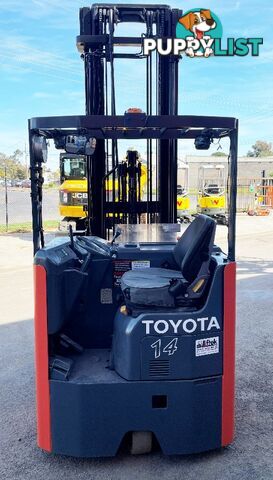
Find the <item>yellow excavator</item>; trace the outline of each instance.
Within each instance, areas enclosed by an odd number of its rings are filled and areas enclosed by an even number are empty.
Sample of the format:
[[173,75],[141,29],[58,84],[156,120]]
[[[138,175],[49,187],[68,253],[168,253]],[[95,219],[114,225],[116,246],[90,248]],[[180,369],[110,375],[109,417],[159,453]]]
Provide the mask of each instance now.
[[198,176],[198,184],[199,186],[197,211],[213,218],[220,224],[227,225],[228,219],[226,211],[226,185],[225,166],[222,164],[206,164],[199,167]]
[[190,207],[191,207],[190,203],[189,190],[189,165],[181,161],[178,168],[178,173],[177,196],[177,218],[180,223],[187,223],[191,221]]

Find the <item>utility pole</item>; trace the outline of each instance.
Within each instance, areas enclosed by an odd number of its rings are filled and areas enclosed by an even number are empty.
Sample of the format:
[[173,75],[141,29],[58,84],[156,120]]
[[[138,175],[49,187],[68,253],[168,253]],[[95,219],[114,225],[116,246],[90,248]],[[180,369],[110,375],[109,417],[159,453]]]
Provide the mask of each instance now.
[[26,143],[25,141],[24,150],[24,159],[26,171],[26,178],[27,180],[29,175],[28,172],[28,155]]
[[6,232],[8,232],[8,197],[7,180],[7,166],[5,161],[4,173],[5,177],[5,214],[6,228]]

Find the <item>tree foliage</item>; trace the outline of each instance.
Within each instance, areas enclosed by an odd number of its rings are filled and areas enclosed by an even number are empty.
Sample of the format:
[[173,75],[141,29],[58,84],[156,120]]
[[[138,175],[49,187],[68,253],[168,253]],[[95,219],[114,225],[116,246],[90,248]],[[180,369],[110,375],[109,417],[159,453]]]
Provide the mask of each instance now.
[[257,140],[253,146],[252,144],[252,149],[247,152],[247,156],[250,157],[260,157],[273,156],[272,143],[261,140]]
[[19,179],[17,180],[22,180],[27,178],[27,170],[25,165],[21,161],[23,154],[20,150],[16,150],[13,154],[9,156],[3,153],[0,153],[0,178],[5,178],[5,172],[6,170],[7,179],[12,180]]
[[211,154],[213,155],[210,156],[217,157],[227,157],[227,154],[221,151],[217,151]]

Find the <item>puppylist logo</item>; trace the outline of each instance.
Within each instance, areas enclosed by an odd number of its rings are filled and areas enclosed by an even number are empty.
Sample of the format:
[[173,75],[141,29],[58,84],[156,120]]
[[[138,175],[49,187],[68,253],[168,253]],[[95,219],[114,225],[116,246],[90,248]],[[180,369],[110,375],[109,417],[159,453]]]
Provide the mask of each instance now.
[[221,22],[218,16],[209,9],[201,8],[196,8],[186,12],[178,21],[176,29],[176,38],[159,39],[154,39],[148,38],[144,39],[144,54],[148,55],[155,50],[161,55],[185,55],[192,58],[197,57],[207,58],[211,56],[225,57],[240,56],[258,56],[260,47],[263,43],[263,38],[227,38],[225,43],[222,38],[223,34],[223,30]]

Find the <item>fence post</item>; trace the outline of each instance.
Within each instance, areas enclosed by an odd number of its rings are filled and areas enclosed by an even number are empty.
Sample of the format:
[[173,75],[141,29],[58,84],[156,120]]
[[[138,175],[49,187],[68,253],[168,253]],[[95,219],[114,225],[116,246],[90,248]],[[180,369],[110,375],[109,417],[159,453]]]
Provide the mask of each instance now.
[[8,232],[8,199],[7,179],[7,168],[5,163],[5,170],[4,168],[5,178],[5,210],[6,228],[6,232]]

